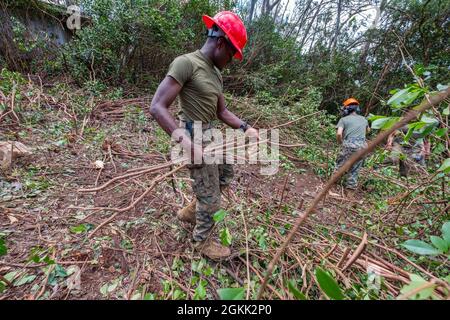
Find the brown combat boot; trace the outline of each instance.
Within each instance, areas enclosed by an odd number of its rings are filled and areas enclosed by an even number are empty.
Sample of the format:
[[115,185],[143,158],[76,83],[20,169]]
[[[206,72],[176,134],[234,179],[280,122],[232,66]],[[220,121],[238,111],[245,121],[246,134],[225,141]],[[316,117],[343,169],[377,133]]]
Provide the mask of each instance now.
[[188,222],[194,224],[196,223],[196,217],[195,213],[196,209],[196,200],[194,197],[194,200],[190,202],[187,206],[181,209],[177,212],[177,216],[179,220],[186,222]]
[[194,242],[194,246],[196,250],[200,252],[203,255],[211,259],[212,260],[217,260],[215,261],[222,260],[227,258],[231,255],[231,251],[229,248],[222,245],[216,241],[208,239],[207,240],[200,242]]

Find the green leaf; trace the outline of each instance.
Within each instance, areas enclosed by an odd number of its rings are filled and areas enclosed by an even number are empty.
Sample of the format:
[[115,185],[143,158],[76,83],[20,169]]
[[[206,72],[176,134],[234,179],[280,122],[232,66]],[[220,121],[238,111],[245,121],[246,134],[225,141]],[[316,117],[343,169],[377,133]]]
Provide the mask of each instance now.
[[307,300],[306,296],[299,290],[298,289],[294,280],[290,280],[289,282],[288,280],[288,288],[289,290],[293,295],[296,299],[301,300]]
[[55,261],[51,259],[50,259],[48,255],[46,255],[43,260],[43,261],[49,265],[55,264]]
[[414,71],[417,76],[422,76],[426,70],[424,66],[420,64],[414,66]]
[[410,251],[416,253],[420,255],[437,255],[443,253],[439,250],[438,250],[429,244],[424,242],[420,240],[407,240],[401,245]]
[[449,248],[450,246],[450,221],[448,221],[444,223],[441,230],[442,230],[442,235],[448,246]]
[[380,128],[383,130],[387,130],[389,129],[401,119],[398,117],[391,117],[388,121],[384,122],[382,127]]
[[369,116],[367,118],[368,121],[372,122],[379,119],[386,118],[386,116],[381,115],[377,115],[369,114]]
[[450,105],[448,106],[444,109],[442,113],[444,113],[442,114],[446,116],[450,115]]
[[449,173],[450,171],[450,158],[445,159],[441,166],[438,170],[439,171],[443,171],[445,173]]
[[60,265],[56,264],[55,269],[56,276],[61,277],[63,278],[68,276],[67,271]]
[[388,129],[397,122],[399,121],[399,117],[379,117],[373,121],[371,127],[373,129],[380,129],[384,130]]
[[450,273],[448,276],[443,279],[448,282],[450,285]]
[[373,129],[381,129],[386,122],[391,118],[389,117],[381,117],[376,119],[372,122],[371,127]]
[[23,277],[16,281],[15,280],[14,286],[16,287],[32,282],[36,277],[36,275],[24,275]]
[[205,298],[206,296],[206,290],[201,282],[200,282],[195,291],[194,299],[196,300],[200,299],[201,300]]
[[218,294],[221,300],[243,300],[244,298],[245,289],[243,288],[221,288],[223,289],[218,289]]
[[20,271],[13,271],[8,273],[3,277],[10,282],[12,282],[15,278],[19,272]]
[[432,125],[428,125],[420,131],[420,138],[423,138],[427,136],[434,130],[435,126],[433,123]]
[[87,226],[85,224],[81,224],[77,226],[74,226],[70,227],[70,230],[72,233],[79,234],[87,231]]
[[396,93],[388,100],[387,104],[392,106],[393,108],[397,109],[401,108],[406,107],[409,105],[422,93],[421,90],[413,90],[410,88],[406,88],[401,90]]
[[100,289],[101,294],[104,296],[106,296],[116,290],[117,287],[121,284],[122,278],[120,277],[116,279],[115,279],[110,283],[105,283]]
[[341,289],[334,278],[327,272],[319,267],[317,267],[315,271],[315,273],[316,279],[319,284],[320,288],[330,299],[337,300],[341,300],[345,298],[341,290]]
[[152,293],[146,293],[144,296],[143,300],[155,300],[155,295]]
[[436,248],[445,253],[446,251],[447,253],[448,247],[447,242],[443,239],[439,237],[435,236],[431,236],[430,238],[432,243]]
[[438,121],[435,117],[427,115],[428,114],[423,114],[420,120],[423,122],[424,122],[428,124],[438,125],[439,123],[439,119]]
[[7,248],[5,244],[5,240],[0,238],[0,256],[6,255],[7,253]]
[[103,296],[107,296],[108,292],[107,294],[108,285],[107,283],[105,284],[100,288],[100,292]]
[[232,237],[230,233],[228,228],[223,228],[220,233],[220,237],[222,245],[226,246],[230,246],[231,245]]
[[175,300],[176,300],[180,298],[181,297],[183,297],[184,292],[181,290],[177,289],[174,291],[173,298]]
[[441,137],[445,135],[447,131],[447,128],[442,128],[438,129],[435,133],[435,134],[437,137]]
[[4,283],[0,281],[0,294],[4,292],[6,288],[5,284]]
[[[406,294],[424,285],[427,281],[418,275],[412,274],[410,276],[411,282],[407,285],[406,285],[400,290],[401,294]],[[420,291],[414,296],[409,297],[409,299],[426,299],[430,297],[433,293],[435,288],[435,286],[427,288],[426,288]]]
[[405,137],[404,136],[404,141],[407,142],[408,142],[410,138],[416,129],[416,127],[418,123],[417,122],[415,123],[409,124],[408,127],[409,128],[407,133]]
[[224,210],[222,209],[218,211],[213,215],[213,220],[217,223],[224,220],[225,217],[228,213]]

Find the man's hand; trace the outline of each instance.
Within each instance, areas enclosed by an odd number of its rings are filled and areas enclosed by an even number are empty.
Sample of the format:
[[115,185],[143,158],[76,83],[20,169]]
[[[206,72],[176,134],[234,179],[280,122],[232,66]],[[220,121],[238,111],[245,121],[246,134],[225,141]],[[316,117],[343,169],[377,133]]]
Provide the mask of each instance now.
[[343,135],[344,129],[343,127],[339,127],[337,130],[336,134],[336,138],[338,143],[341,144],[343,143]]
[[203,157],[203,151],[201,145],[195,144],[183,128],[179,128],[172,132],[172,138],[175,142],[180,143],[184,151],[188,156],[191,164],[201,164]]
[[258,130],[252,127],[249,127],[245,132],[245,136],[251,138],[257,138],[255,139],[259,140],[259,134]]
[[185,136],[184,136],[182,142],[181,140],[181,144],[186,153],[190,156],[190,163],[193,164],[201,164],[203,160],[203,151],[201,146],[197,144],[194,143],[189,137]]

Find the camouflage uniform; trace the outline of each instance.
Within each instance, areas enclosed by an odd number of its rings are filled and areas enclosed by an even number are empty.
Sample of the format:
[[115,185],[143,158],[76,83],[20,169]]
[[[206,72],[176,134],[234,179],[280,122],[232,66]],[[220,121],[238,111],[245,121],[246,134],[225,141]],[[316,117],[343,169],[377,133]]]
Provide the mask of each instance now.
[[[191,179],[193,179],[192,188],[197,200],[196,205],[196,224],[193,233],[193,237],[194,241],[205,241],[214,225],[213,216],[220,209],[221,203],[221,191],[231,183],[234,175],[233,166],[230,164],[204,164],[196,164],[188,165],[190,172]],[[204,147],[212,141],[204,140],[203,145]],[[205,130],[211,128],[208,125]],[[192,138],[192,130],[190,133]]]
[[408,142],[404,142],[403,135],[398,135],[394,138],[392,150],[391,154],[390,159],[394,164],[398,163],[400,176],[407,177],[411,169],[416,163],[422,166],[426,166],[425,159],[422,149],[423,147],[423,142],[421,139],[417,139],[417,135],[413,134],[413,135]]
[[193,237],[194,241],[202,241],[207,238],[212,227],[214,225],[213,216],[220,209],[221,199],[221,190],[230,184],[233,177],[233,169],[232,165],[226,164],[203,164],[189,166],[191,178],[195,181],[193,181],[192,187],[197,199],[196,206],[196,225],[193,232]]
[[[367,148],[367,144],[364,138],[350,138],[344,141],[336,162],[336,171],[340,169],[343,165],[354,153],[363,148]],[[347,177],[345,186],[350,189],[356,189],[357,185],[358,175],[360,170],[364,163],[364,159],[360,159],[351,167],[349,171],[346,175]]]

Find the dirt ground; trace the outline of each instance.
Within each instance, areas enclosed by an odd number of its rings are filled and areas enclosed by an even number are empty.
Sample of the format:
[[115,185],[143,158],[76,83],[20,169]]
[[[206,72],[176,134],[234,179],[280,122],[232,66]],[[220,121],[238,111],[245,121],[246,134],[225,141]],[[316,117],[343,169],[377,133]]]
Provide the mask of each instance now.
[[[191,241],[192,226],[177,220],[175,213],[192,199],[189,174],[185,168],[162,181],[137,205],[131,209],[117,214],[111,222],[103,225],[115,212],[111,210],[90,210],[94,208],[125,208],[145,191],[158,174],[167,172],[170,168],[134,178],[123,179],[96,192],[85,193],[79,190],[100,186],[114,178],[140,168],[163,164],[168,161],[167,138],[141,108],[119,109],[104,109],[90,115],[93,121],[83,128],[82,138],[65,129],[62,111],[53,109],[49,106],[34,126],[2,127],[3,140],[19,140],[33,150],[33,155],[24,159],[17,159],[9,170],[5,171],[0,180],[0,226],[8,251],[0,260],[0,274],[11,278],[11,283],[0,295],[0,299],[193,299],[198,293],[198,273],[193,266],[206,263],[214,269],[206,276],[200,275],[201,281],[206,281],[206,298],[217,299],[217,288],[243,286],[249,271],[252,275],[253,297],[266,265],[300,213],[324,185],[306,162],[291,160],[295,168],[283,169],[273,176],[261,176],[257,165],[236,165],[231,194],[223,198],[223,206],[229,214],[223,223],[229,228],[233,238],[231,259],[218,263],[206,262],[194,251]],[[349,197],[337,186],[331,195],[320,204],[309,222],[289,248],[295,259],[302,254],[317,256],[316,250],[329,253],[338,262],[341,248],[337,249],[336,239],[330,235],[318,237],[312,230],[315,223],[333,228],[339,225],[354,225],[356,231],[362,234],[357,222],[363,220],[356,208],[364,203],[358,192]],[[288,275],[293,272],[304,277],[307,264],[301,269],[290,261],[282,267]],[[272,288],[270,298],[290,298]],[[356,247],[360,239],[347,240],[347,245]],[[246,263],[246,245],[252,262]],[[282,277],[274,281],[283,286]],[[375,249],[371,257],[378,255]]]

